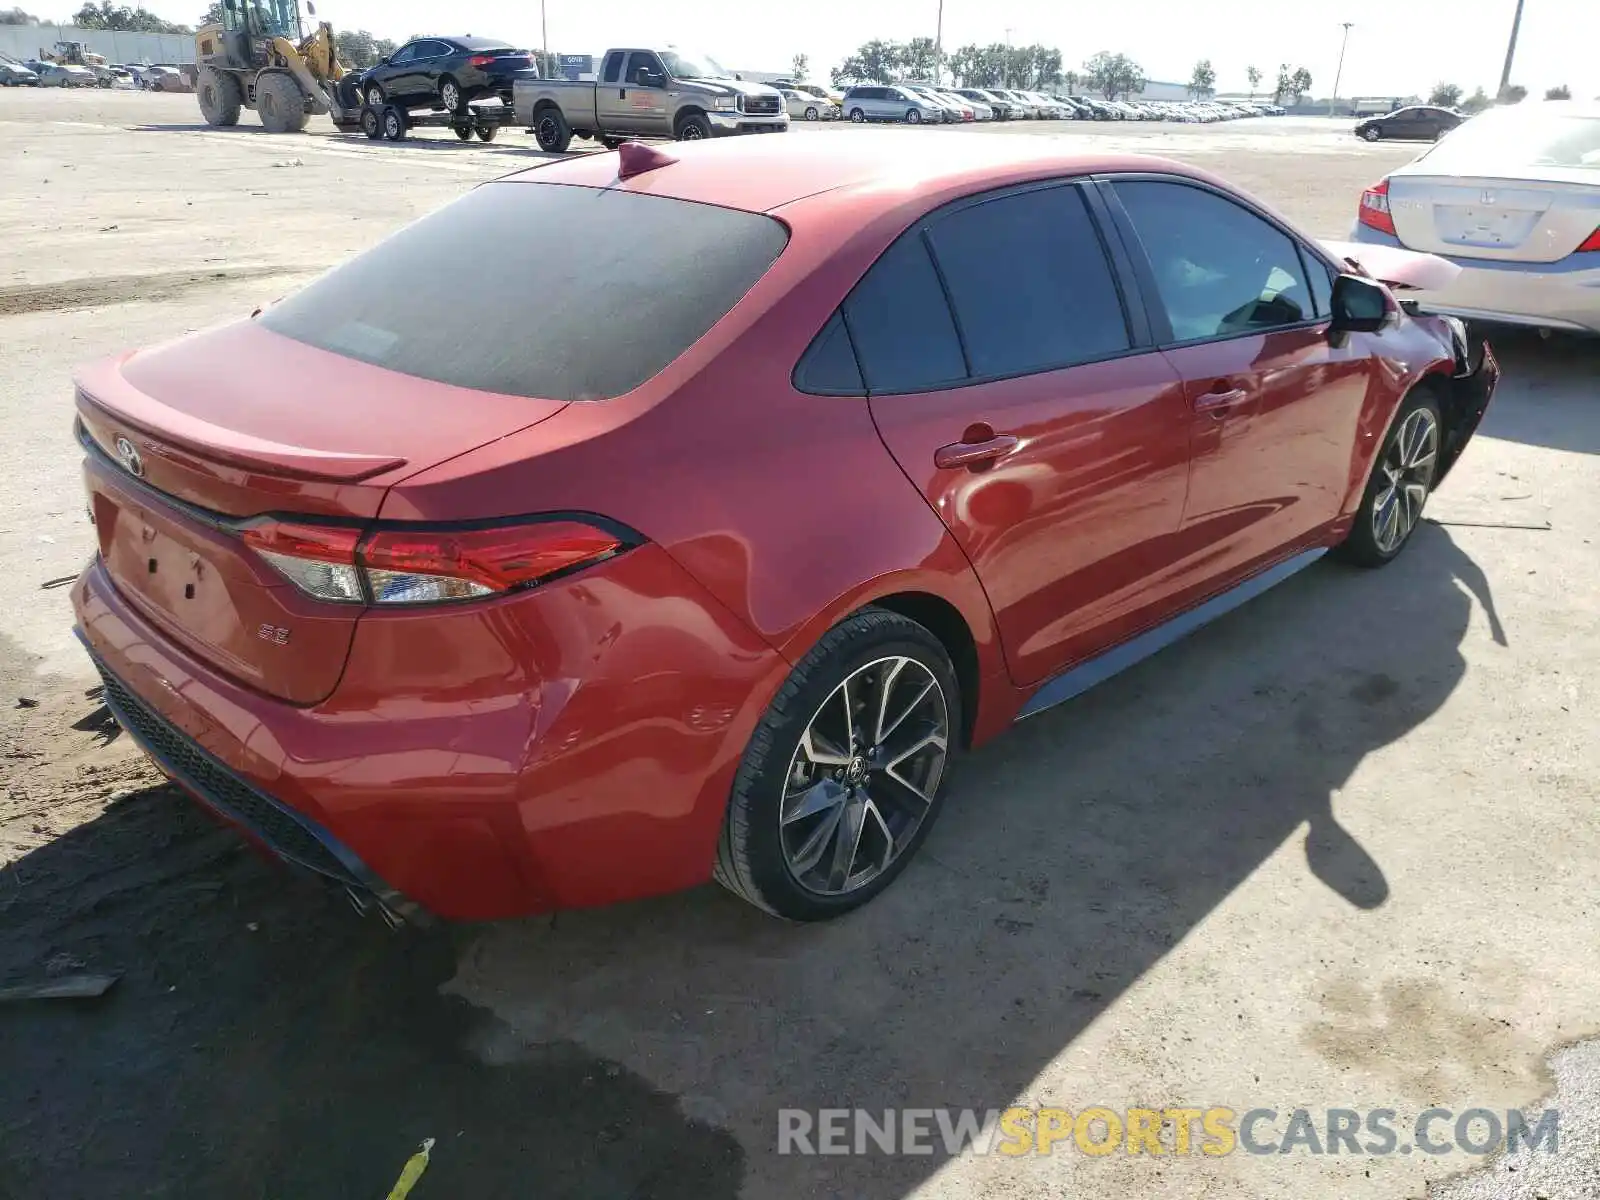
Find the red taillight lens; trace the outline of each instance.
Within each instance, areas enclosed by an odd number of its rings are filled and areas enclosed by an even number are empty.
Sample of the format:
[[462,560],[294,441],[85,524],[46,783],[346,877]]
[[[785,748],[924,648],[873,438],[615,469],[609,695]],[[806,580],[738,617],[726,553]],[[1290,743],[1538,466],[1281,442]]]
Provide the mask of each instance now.
[[264,519],[241,530],[242,539],[276,570],[301,590],[319,599],[345,603],[363,603],[365,598],[355,556],[361,533],[359,529],[347,526],[303,524]]
[[1600,228],[1597,228],[1593,234],[1583,243],[1578,247],[1576,252],[1600,252]]
[[379,528],[369,533],[355,527],[302,524],[264,519],[242,529],[241,537],[277,571],[307,594],[327,601],[386,604],[422,604],[476,598],[526,587],[586,564],[609,557],[625,547],[621,536],[578,520],[556,519],[463,530]]
[[476,55],[469,58],[468,65],[475,68],[482,68],[492,64],[495,60],[495,56],[491,55]]
[[1390,210],[1389,201],[1389,181],[1385,179],[1366,191],[1362,196],[1358,216],[1359,224],[1390,235],[1397,235]]

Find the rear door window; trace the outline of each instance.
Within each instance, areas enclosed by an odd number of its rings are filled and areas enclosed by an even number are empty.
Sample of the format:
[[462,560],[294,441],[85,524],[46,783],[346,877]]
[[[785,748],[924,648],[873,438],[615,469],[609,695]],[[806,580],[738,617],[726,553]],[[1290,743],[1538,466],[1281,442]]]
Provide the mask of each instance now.
[[512,181],[485,185],[373,247],[261,314],[262,325],[295,340],[398,372],[471,389],[558,400],[598,400],[626,393],[657,374],[723,317],[776,260],[788,240],[785,226],[765,215],[624,191]]
[[919,226],[899,238],[878,260],[846,299],[843,309],[867,388],[877,392],[911,392],[953,385],[965,379],[967,372],[951,314]]
[[933,224],[930,235],[935,259],[945,280],[974,378],[1008,376],[1053,369],[1099,359],[1129,350],[1131,341],[1123,307],[1106,253],[1078,187],[1068,185],[1005,195],[956,210]]
[[621,51],[613,51],[607,55],[604,66],[603,83],[616,83],[619,79],[623,57]]

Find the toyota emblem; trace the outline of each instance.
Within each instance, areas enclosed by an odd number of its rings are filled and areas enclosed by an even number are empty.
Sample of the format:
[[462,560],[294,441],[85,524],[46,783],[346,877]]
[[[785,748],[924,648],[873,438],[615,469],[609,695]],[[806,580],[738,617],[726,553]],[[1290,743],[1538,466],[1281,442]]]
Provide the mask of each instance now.
[[116,454],[122,466],[132,475],[136,477],[143,477],[143,465],[141,456],[137,448],[128,438],[119,436],[115,442]]

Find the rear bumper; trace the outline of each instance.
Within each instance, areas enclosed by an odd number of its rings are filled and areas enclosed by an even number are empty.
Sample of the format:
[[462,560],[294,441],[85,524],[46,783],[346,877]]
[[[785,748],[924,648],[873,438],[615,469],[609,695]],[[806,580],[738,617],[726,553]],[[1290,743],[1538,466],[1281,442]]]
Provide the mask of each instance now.
[[[1573,254],[1565,259],[1549,264],[1516,263],[1437,254],[1461,269],[1461,275],[1445,290],[1410,293],[1426,310],[1465,319],[1554,328],[1600,335],[1600,252]],[[1408,249],[1399,239],[1357,224],[1350,241]]]
[[364,615],[339,686],[328,700],[305,708],[242,686],[174,644],[125,602],[98,560],[80,577],[73,594],[79,633],[106,682],[107,700],[126,729],[173,779],[274,852],[402,915],[422,912],[453,920],[485,920],[623,900],[687,888],[709,880],[725,804],[744,746],[788,667],[656,547],[647,545],[591,570],[521,595],[453,609]]

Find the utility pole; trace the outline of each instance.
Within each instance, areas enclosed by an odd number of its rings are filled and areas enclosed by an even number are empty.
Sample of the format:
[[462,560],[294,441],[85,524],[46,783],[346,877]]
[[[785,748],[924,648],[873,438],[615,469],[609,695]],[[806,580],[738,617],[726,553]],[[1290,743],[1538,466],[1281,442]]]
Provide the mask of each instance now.
[[1339,92],[1349,35],[1353,23],[1346,22],[1342,23],[1343,37],[1332,98],[1330,102],[1330,117],[1335,112],[1339,96]]
[[540,0],[542,52],[546,70],[552,70],[550,63],[550,57],[548,45],[548,36],[545,7],[545,0]]
[[936,86],[942,83],[942,22],[943,0],[939,0],[935,44],[934,82]]
[[1510,83],[1524,6],[1524,0],[1517,0],[1516,9],[1503,68],[1497,99],[1504,95]]

